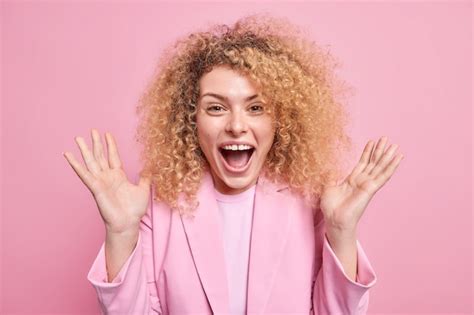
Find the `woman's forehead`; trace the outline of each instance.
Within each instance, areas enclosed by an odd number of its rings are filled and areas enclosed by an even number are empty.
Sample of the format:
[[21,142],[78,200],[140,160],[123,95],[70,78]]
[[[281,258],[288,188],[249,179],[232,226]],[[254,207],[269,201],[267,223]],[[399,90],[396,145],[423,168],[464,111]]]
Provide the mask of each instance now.
[[216,98],[223,101],[230,101],[230,99],[247,101],[263,97],[261,89],[246,75],[237,71],[224,67],[218,67],[204,74],[199,81],[199,98]]
[[[218,99],[226,102],[230,102],[232,100],[224,93],[225,94],[221,94],[213,92],[205,92],[200,94],[200,99],[203,99],[204,97],[212,99]],[[248,102],[249,101],[255,100],[261,98],[261,95],[257,93],[246,97],[245,96],[243,100]]]

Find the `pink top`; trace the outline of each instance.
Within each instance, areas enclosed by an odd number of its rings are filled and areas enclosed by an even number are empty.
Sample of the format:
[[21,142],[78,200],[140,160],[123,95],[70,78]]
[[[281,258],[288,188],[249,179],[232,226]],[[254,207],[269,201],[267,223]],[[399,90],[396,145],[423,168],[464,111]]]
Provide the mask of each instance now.
[[229,294],[229,310],[230,314],[246,314],[247,290],[250,244],[253,210],[253,204],[256,184],[241,193],[233,195],[226,195],[214,190],[219,210],[220,223],[225,255]]
[[[135,248],[112,283],[107,281],[107,274],[104,241],[87,276],[97,292],[102,314],[118,315],[131,314],[181,314],[185,315],[206,314],[228,314],[230,309],[229,288],[237,288],[232,276],[228,277],[227,256],[223,245],[226,228],[222,228],[219,208],[211,174],[207,172],[197,193],[199,204],[193,217],[182,216],[178,211],[172,211],[168,205],[162,202],[155,202],[152,191],[148,208],[140,223],[140,233]],[[376,283],[377,277],[361,244],[357,240],[357,277],[356,282],[347,276],[341,263],[331,247],[325,234],[326,226],[321,212],[303,202],[299,195],[293,194],[285,184],[274,183],[262,175],[256,183],[253,211],[248,266],[246,310],[248,314],[341,314],[366,315],[369,304],[369,291]],[[233,292],[232,305],[239,305]]]

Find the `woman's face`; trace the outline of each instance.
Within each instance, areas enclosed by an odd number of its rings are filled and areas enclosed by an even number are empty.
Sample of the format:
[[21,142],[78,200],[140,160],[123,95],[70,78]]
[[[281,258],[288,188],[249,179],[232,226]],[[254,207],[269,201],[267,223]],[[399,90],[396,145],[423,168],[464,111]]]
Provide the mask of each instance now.
[[275,132],[270,115],[265,112],[266,104],[264,100],[250,80],[238,73],[228,68],[220,66],[203,75],[199,81],[200,93],[196,118],[199,143],[202,151],[210,165],[211,172],[216,190],[224,194],[236,194],[246,190],[255,184],[273,142]]

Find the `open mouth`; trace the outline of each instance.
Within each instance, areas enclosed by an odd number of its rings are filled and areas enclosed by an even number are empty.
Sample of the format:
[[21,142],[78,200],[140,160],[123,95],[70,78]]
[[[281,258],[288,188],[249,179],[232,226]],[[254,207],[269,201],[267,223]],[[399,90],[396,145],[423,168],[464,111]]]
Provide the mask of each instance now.
[[255,150],[254,148],[247,149],[243,150],[228,150],[223,148],[219,148],[219,152],[220,152],[223,159],[225,165],[227,169],[233,172],[241,172],[245,171],[248,167],[250,163],[249,163],[252,157]]

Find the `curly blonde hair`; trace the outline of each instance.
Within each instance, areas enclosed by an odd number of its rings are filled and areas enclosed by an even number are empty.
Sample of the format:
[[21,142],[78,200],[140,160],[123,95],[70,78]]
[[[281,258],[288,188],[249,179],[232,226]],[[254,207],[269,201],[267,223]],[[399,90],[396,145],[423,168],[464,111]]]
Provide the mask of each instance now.
[[[308,200],[317,200],[321,194],[323,186],[329,182],[340,178],[343,168],[343,150],[352,149],[352,141],[345,131],[349,116],[343,105],[342,99],[350,89],[342,80],[336,78],[334,70],[338,64],[330,53],[306,37],[300,29],[285,19],[273,17],[266,14],[253,14],[240,19],[231,27],[224,25],[213,25],[207,30],[192,33],[179,39],[165,50],[160,59],[153,79],[140,99],[136,110],[140,116],[136,140],[144,145],[140,157],[144,163],[139,175],[151,178],[155,194],[154,199],[167,203],[170,207],[192,213],[198,204],[196,195],[204,171],[209,169],[209,165],[199,146],[196,127],[196,115],[199,92],[198,82],[201,76],[217,66],[226,66],[245,75],[260,87],[263,97],[271,103],[271,112],[276,128],[275,140],[268,154],[262,171],[271,181],[286,183],[292,191],[300,193]],[[182,192],[187,204],[182,206],[179,201]]]

